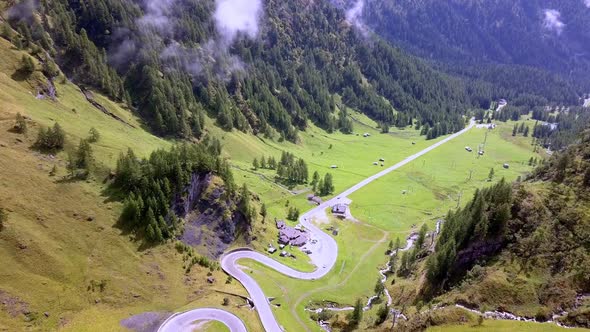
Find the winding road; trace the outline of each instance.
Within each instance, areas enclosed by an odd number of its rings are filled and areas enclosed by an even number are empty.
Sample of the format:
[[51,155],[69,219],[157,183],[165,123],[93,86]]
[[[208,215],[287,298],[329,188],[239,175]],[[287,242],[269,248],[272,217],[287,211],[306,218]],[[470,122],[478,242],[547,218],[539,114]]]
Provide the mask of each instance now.
[[[256,281],[241,269],[238,264],[239,259],[251,259],[290,277],[306,280],[313,280],[321,278],[329,272],[336,262],[338,251],[337,243],[331,236],[324,232],[312,222],[315,217],[325,215],[324,210],[338,203],[350,201],[347,196],[376,180],[394,171],[442,145],[470,130],[475,124],[473,118],[467,127],[460,131],[447,137],[423,150],[380,172],[365,179],[331,199],[326,201],[300,216],[300,223],[309,231],[312,240],[305,247],[313,252],[309,256],[316,268],[314,272],[303,272],[295,270],[263,254],[247,249],[238,249],[224,254],[221,259],[221,266],[223,270],[237,280],[245,287],[254,303],[264,329],[269,332],[279,332],[284,331],[274,316],[269,301]],[[171,316],[159,327],[158,332],[169,332],[192,331],[193,322],[201,320],[217,320],[223,323],[233,332],[242,332],[247,330],[244,324],[237,316],[219,309],[205,308],[200,308]]]

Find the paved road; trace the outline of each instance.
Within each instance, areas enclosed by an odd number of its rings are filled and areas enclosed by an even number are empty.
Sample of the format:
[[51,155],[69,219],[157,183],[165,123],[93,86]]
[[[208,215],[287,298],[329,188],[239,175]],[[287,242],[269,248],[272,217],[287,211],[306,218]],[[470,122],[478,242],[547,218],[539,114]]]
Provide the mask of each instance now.
[[[309,256],[318,269],[312,272],[303,272],[295,270],[263,254],[247,249],[241,249],[229,252],[223,255],[221,259],[221,266],[223,270],[237,280],[245,287],[253,301],[265,330],[271,332],[279,332],[283,330],[273,315],[268,299],[254,279],[240,269],[237,261],[241,259],[252,259],[290,277],[307,280],[319,279],[328,273],[334,265],[337,259],[338,249],[336,241],[329,235],[311,222],[315,216],[324,215],[324,210],[340,202],[350,202],[347,196],[376,180],[394,171],[466,132],[474,126],[475,122],[471,120],[470,124],[464,129],[438,142],[392,166],[360,182],[331,199],[322,203],[313,209],[300,216],[300,223],[311,233],[311,239],[315,239],[317,243],[305,245],[313,252]],[[234,328],[234,320],[235,316],[231,315],[231,320],[225,320],[228,316],[204,316],[209,309],[196,309],[170,318],[162,324],[158,332],[177,331],[189,331],[185,322],[205,319],[214,320],[219,320],[229,326],[232,332],[246,331],[243,326]]]
[[195,321],[207,321],[214,320],[219,321],[228,327],[233,332],[247,332],[245,324],[236,316],[226,311],[213,308],[201,308],[173,315],[164,322],[158,330],[158,332],[167,332],[192,331],[196,326]]

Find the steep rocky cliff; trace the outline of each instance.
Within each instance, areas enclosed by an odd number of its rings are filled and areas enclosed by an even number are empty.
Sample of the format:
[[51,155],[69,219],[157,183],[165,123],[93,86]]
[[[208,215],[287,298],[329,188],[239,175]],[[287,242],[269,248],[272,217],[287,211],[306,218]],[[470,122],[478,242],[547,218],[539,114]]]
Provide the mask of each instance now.
[[197,248],[199,252],[212,258],[217,258],[236,240],[243,235],[247,243],[249,239],[249,225],[245,216],[239,211],[238,206],[239,198],[229,195],[221,179],[211,173],[193,174],[190,183],[181,195],[177,195],[173,203],[173,210],[177,215],[185,220],[184,232],[179,239],[186,244]]

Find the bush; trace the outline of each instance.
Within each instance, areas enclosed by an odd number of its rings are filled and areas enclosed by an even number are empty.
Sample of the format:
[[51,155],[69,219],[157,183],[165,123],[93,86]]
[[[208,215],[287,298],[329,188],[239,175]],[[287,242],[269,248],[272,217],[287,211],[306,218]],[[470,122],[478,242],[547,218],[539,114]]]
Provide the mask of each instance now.
[[23,55],[21,60],[22,64],[21,70],[28,75],[32,74],[35,70],[35,65],[31,57],[27,55]]
[[324,321],[328,321],[329,320],[333,317],[333,313],[331,311],[327,310],[322,310],[318,315],[318,320]]
[[551,313],[548,308],[544,307],[540,307],[535,315],[535,319],[540,322],[544,322],[548,321],[551,317]]
[[28,127],[27,129],[27,124],[23,116],[19,113],[17,113],[16,117],[16,121],[13,128],[14,128],[14,131],[21,134],[26,134]]
[[50,151],[55,151],[63,149],[65,142],[65,133],[59,124],[56,122],[52,128],[42,129],[39,131],[37,139],[35,145],[38,149]]
[[222,306],[223,304],[223,306],[227,306],[231,303],[230,302],[229,298],[225,297],[223,300]]
[[100,138],[100,134],[97,129],[96,130],[93,126],[89,131],[89,135],[87,139],[88,142],[90,143],[94,143],[98,142]]
[[0,231],[2,231],[4,226],[4,223],[7,219],[7,215],[3,208],[0,208]]
[[376,325],[381,325],[387,318],[389,314],[389,306],[386,304],[379,308],[377,315]]

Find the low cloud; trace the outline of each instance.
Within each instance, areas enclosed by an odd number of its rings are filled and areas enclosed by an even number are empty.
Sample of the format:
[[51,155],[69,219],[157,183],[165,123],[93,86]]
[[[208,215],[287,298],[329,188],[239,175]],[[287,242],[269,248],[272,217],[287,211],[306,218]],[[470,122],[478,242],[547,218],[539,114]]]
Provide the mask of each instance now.
[[[566,24],[561,21],[561,14],[559,11],[552,9],[546,9],[544,12],[544,22],[543,24],[546,29],[554,32],[558,34],[558,35],[561,34]],[[586,1],[590,1],[590,0],[586,0]]]
[[6,17],[10,20],[23,20],[31,23],[33,18],[33,14],[38,6],[38,1],[34,0],[26,0],[20,2],[9,8],[6,12]]
[[148,50],[158,50],[160,59],[167,70],[181,69],[196,78],[214,77],[224,80],[229,79],[233,73],[244,72],[246,67],[239,57],[229,53],[230,47],[233,43],[241,38],[255,38],[259,35],[261,17],[263,12],[262,0],[216,0],[213,16],[217,35],[200,45],[189,47],[184,46],[172,38],[175,28],[172,16],[171,9],[176,0],[144,0],[144,7],[145,15],[136,21],[142,41],[140,45],[131,31],[124,29],[116,30],[112,39],[119,41],[110,51],[109,62],[120,69],[125,69],[132,59],[146,55]]
[[213,16],[215,20],[216,28],[221,39],[220,41],[225,45],[229,45],[235,41],[240,35],[244,35],[250,38],[256,38],[259,32],[259,22],[263,9],[261,0],[216,0],[216,8]]
[[221,46],[217,43],[210,39],[207,43],[198,47],[190,48],[185,47],[178,42],[174,42],[167,46],[161,53],[160,58],[164,64],[170,67],[179,67],[194,77],[215,77],[222,80],[226,80],[230,78],[233,73],[245,71],[245,66],[239,57],[230,54],[227,48]]
[[169,15],[169,9],[171,5],[176,1],[174,0],[146,0],[145,5],[145,15],[139,19],[137,23],[140,28],[151,28],[156,30],[161,33],[169,34],[172,32],[173,28],[170,22]]
[[352,7],[347,10],[345,14],[347,20],[350,24],[354,26],[366,37],[369,31],[367,27],[363,22],[362,17],[363,11],[365,4],[364,0],[357,0]]

